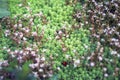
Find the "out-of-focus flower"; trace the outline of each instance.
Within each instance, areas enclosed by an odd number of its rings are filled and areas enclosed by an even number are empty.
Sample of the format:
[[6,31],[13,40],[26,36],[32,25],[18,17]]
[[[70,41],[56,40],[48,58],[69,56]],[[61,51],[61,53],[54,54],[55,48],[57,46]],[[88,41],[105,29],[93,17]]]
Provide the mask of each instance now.
[[95,63],[94,62],[90,62],[90,66],[93,67],[95,66]]
[[104,77],[108,77],[108,74],[106,73],[105,72]]

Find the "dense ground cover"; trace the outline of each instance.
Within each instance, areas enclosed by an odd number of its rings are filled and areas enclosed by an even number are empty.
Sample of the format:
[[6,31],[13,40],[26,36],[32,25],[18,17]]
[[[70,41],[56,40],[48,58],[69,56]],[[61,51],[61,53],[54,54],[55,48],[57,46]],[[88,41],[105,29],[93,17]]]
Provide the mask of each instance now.
[[[119,46],[116,48],[111,47],[108,42],[111,37],[105,38],[104,37],[100,30],[102,28],[92,26],[95,25],[103,25],[101,24],[97,24],[96,19],[91,22],[93,15],[99,18],[98,19],[102,17],[97,14],[100,12],[97,12],[99,6],[103,2],[97,1],[86,1],[83,6],[80,1],[74,0],[21,0],[17,1],[11,0],[9,2],[9,10],[11,13],[10,18],[4,18],[1,22],[0,30],[2,31],[0,35],[0,42],[2,43],[0,46],[0,61],[1,59],[0,79],[7,80],[88,80],[86,79],[95,80],[119,80],[119,74],[120,76],[119,69],[120,66],[119,61]],[[99,34],[102,38],[107,40],[107,43],[101,42],[97,35]],[[94,4],[100,4],[93,9],[97,11],[94,14],[92,13]],[[118,26],[114,25],[118,28],[114,29],[118,32],[117,38],[119,38],[119,24]],[[119,16],[118,19],[113,21],[119,23]],[[102,22],[107,25],[107,21]],[[115,3],[119,5],[117,1],[112,3]],[[113,38],[117,36],[112,35]],[[118,9],[119,10],[117,6],[116,13]],[[107,7],[106,5],[107,4],[103,5]],[[112,1],[108,1],[109,3]],[[103,8],[104,11],[104,6]],[[119,43],[119,39],[118,40]]]

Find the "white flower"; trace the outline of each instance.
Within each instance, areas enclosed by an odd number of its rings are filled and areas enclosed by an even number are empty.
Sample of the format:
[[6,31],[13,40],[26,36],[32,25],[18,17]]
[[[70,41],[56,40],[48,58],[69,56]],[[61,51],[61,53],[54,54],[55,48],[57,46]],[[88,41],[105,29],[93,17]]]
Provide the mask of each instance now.
[[101,48],[100,49],[100,53],[102,53],[104,49],[103,47]]
[[15,49],[15,53],[18,53],[20,51],[16,50]]
[[7,48],[7,52],[10,52],[12,50],[8,49]]
[[113,55],[117,54],[117,51],[111,51],[111,55]]
[[46,76],[44,73],[43,77],[45,78]]
[[45,66],[45,64],[40,64],[40,66],[41,68]]
[[88,46],[85,44],[84,45],[84,46],[87,50]]
[[6,47],[5,45],[3,48],[4,50],[8,48]]
[[118,23],[119,28],[120,27],[120,23]]
[[17,5],[20,7],[23,5],[21,4]]
[[100,56],[98,57],[99,61],[102,61],[103,60],[102,56]]
[[39,63],[40,62],[40,58],[35,58],[35,60]]
[[31,23],[33,20],[33,18],[31,18],[30,21]]
[[89,56],[88,55],[87,60],[90,60],[91,57]]
[[27,14],[22,15],[25,17],[27,17]]
[[24,30],[28,33],[30,30],[28,29]]
[[66,35],[67,39],[69,36],[70,35]]
[[[81,24],[81,28],[82,27],[85,25],[83,23],[79,23]],[[87,21],[86,20],[86,22],[87,22]]]
[[18,53],[23,54],[23,50],[22,50]]
[[34,23],[34,22],[32,22],[31,24],[33,27]]
[[41,12],[39,12],[39,17],[43,15],[43,13]]
[[55,39],[59,39],[61,37],[57,36],[56,35]]
[[31,54],[35,54],[35,51],[31,51]]
[[71,56],[66,54],[65,56],[66,58],[67,59]]
[[42,57],[41,60],[44,61],[45,61],[45,57]]
[[5,30],[5,36],[8,37],[6,36],[10,35],[10,30]]
[[[0,80],[3,80],[4,78],[4,76],[0,76]],[[1,66],[0,68],[1,70]]]
[[26,41],[28,39],[25,37],[23,37],[23,40]]
[[18,35],[17,31],[16,33],[14,33],[15,36],[19,36]]
[[39,63],[35,63],[34,66],[37,67],[38,67]]
[[60,67],[57,67],[57,70],[60,70]]
[[68,49],[66,48],[62,48],[63,51],[66,51]]
[[76,51],[74,48],[73,52],[75,53]]
[[29,47],[25,48],[30,51],[33,49]]
[[74,63],[76,64],[80,64],[80,60],[78,59],[79,60],[75,60]]
[[17,25],[20,27],[22,27],[22,24]]
[[117,54],[117,57],[120,58],[120,54]]
[[90,64],[91,67],[95,66],[95,64],[96,63],[92,62]]
[[43,72],[43,69],[39,69],[39,72]]
[[46,52],[47,50],[48,49],[43,49],[43,52]]
[[106,77],[108,77],[108,74],[106,73],[103,75]]
[[20,39],[21,38],[23,37],[23,33],[21,31],[19,34]]
[[118,46],[119,46],[119,42],[115,42],[115,45]]
[[74,60],[74,67],[76,67],[80,64],[80,60],[78,59],[79,60]]
[[37,36],[37,32],[32,32],[32,36]]
[[57,33],[60,35],[63,33],[61,30]]
[[29,64],[29,67],[33,69],[35,68],[34,64]]
[[17,24],[16,25],[15,23],[14,28],[17,28]]
[[105,67],[104,66],[103,71],[107,71],[107,68]]

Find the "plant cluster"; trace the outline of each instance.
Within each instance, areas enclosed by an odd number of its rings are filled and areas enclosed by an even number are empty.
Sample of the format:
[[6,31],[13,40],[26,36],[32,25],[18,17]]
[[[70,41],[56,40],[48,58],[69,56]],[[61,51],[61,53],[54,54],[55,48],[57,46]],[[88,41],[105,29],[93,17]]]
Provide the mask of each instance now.
[[87,13],[89,19],[89,23],[91,23],[92,27],[90,29],[92,33],[92,36],[90,37],[95,37],[96,40],[101,42],[102,45],[106,45],[110,47],[114,50],[116,50],[119,54],[120,42],[120,35],[119,31],[120,31],[119,11],[120,13],[119,8],[120,10],[119,3],[120,5],[119,1],[115,0],[109,1],[97,1],[91,0],[93,1],[88,1],[87,10],[88,8]]
[[[6,30],[4,31],[5,37],[6,37],[10,38],[13,42],[13,43],[16,48],[12,49],[11,47],[6,48],[6,47],[3,48],[5,52],[6,50],[8,54],[7,60],[6,60],[1,63],[1,67],[3,68],[0,72],[2,73],[0,74],[2,78],[0,79],[16,79],[16,75],[13,69],[8,70],[7,68],[13,68],[18,69],[18,67],[22,69],[23,73],[25,70],[24,76],[21,77],[22,73],[21,76],[19,73],[20,79],[26,79],[27,75],[28,77],[29,72],[32,73],[33,73],[33,75],[40,79],[44,78],[51,77],[53,73],[52,68],[52,61],[48,62],[50,61],[45,60],[45,56],[39,52],[40,47],[44,41],[42,40],[44,35],[44,32],[38,33],[36,29],[36,31],[32,31],[32,29],[31,29],[33,25],[31,25],[31,23],[34,19],[32,18],[34,15],[31,16],[26,18],[27,17],[25,17],[20,20],[20,19],[17,21],[15,20],[16,18],[12,20],[13,19],[7,18],[3,19],[2,24],[4,24],[6,26]],[[24,19],[26,19],[26,24],[23,24]],[[40,15],[39,14],[35,14],[35,16],[40,17]],[[12,63],[14,62],[15,59],[16,61],[16,63]],[[12,44],[11,46],[13,47]],[[26,65],[27,64],[29,65]]]
[[[83,9],[81,11],[78,9],[76,9],[76,15],[75,13],[74,17],[79,24],[83,22],[84,24],[84,28],[85,28],[89,29],[91,33],[90,37],[92,44],[89,52],[86,59],[87,60],[89,64],[86,66],[93,67],[92,69],[94,69],[94,67],[101,68],[102,71],[103,69],[103,73],[104,77],[102,77],[102,80],[105,79],[119,79],[119,75],[118,77],[119,73],[120,75],[119,71],[120,63],[119,65],[120,58],[119,60],[120,54],[120,49],[119,51],[120,41],[120,35],[119,30],[120,32],[120,25],[119,27],[120,22],[119,11],[120,13],[120,8],[119,6],[120,2],[117,0],[87,0],[83,6]],[[103,75],[99,75],[99,77],[101,76]],[[95,43],[95,47],[94,45]],[[95,49],[92,49],[93,48]]]
[[[4,37],[10,39],[8,46],[5,44],[2,51],[3,52],[7,54],[6,58],[2,61],[1,66],[2,69],[0,70],[1,74],[0,75],[0,79],[8,79],[17,80],[22,79],[20,80],[30,79],[31,75],[35,75],[31,77],[35,78],[37,78],[32,80],[41,79],[45,79],[49,77],[51,77],[50,79],[56,78],[57,79],[66,79],[70,77],[73,73],[75,73],[75,75],[79,73],[80,72],[76,70],[81,65],[82,59],[80,56],[84,57],[85,54],[88,49],[89,45],[89,41],[88,37],[89,31],[84,29],[78,25],[74,24],[76,20],[72,20],[73,6],[71,5],[66,5],[65,1],[60,0],[56,1],[57,0],[51,0],[50,2],[42,0],[40,1],[42,2],[30,0],[29,1],[23,0],[25,2],[18,1],[14,1],[10,0],[10,9],[12,18],[7,18],[3,19],[2,24],[2,29],[4,32]],[[69,74],[66,72],[70,70]],[[75,69],[76,71],[74,72],[74,67]],[[4,28],[3,30],[3,26],[4,24]],[[71,70],[72,68],[73,70],[72,72]],[[15,4],[18,3],[17,5]],[[82,74],[85,72],[81,73]]]
[[[34,80],[38,79],[39,80],[45,79],[56,80],[81,80],[85,79],[96,80],[119,80],[120,70],[120,49],[119,51],[120,45],[120,23],[119,19],[120,19],[119,15],[120,9],[119,5],[120,3],[118,0],[83,0],[83,5],[80,3],[82,0],[67,0],[35,0],[37,1],[31,0],[15,1],[15,2],[11,0],[10,9],[12,18],[7,18],[3,19],[2,24],[2,30],[5,33],[1,35],[5,40],[0,39],[2,42],[6,41],[10,44],[5,44],[7,47],[2,48],[0,45],[1,53],[7,53],[7,55],[4,59],[0,64],[1,65],[0,74],[0,79],[25,80],[29,79]],[[71,18],[73,13],[73,19]],[[9,41],[5,38],[9,38]],[[11,6],[14,4],[16,6]],[[91,33],[89,37],[88,35]],[[2,45],[4,46],[4,43]]]

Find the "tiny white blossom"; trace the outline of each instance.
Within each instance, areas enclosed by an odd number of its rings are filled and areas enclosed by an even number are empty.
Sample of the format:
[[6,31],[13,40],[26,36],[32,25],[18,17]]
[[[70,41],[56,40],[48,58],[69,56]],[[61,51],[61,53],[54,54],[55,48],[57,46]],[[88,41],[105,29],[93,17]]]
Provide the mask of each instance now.
[[45,61],[45,57],[42,57],[41,60],[44,61]]
[[59,39],[61,37],[57,36],[56,35],[55,39]]
[[17,28],[17,24],[16,25],[15,23],[14,28]]
[[63,51],[66,51],[68,49],[66,48],[62,48]]
[[40,58],[36,58],[34,59],[38,62],[40,62]]
[[43,72],[43,69],[39,69],[39,72]]
[[120,27],[120,23],[118,23],[119,28]]
[[57,33],[60,35],[63,33],[61,30]]
[[20,27],[22,27],[22,24],[17,25]]
[[90,64],[91,67],[95,66],[95,64],[96,63],[92,62]]
[[23,33],[21,31],[19,34],[20,39],[21,38],[23,37]]
[[120,54],[117,54],[117,57],[120,58]]
[[5,30],[5,36],[8,37],[6,36],[10,35],[10,30]]
[[65,56],[66,58],[67,59],[71,56],[66,54]]
[[18,53],[23,54],[23,50],[22,50]]
[[74,48],[73,52],[75,53],[76,51]]
[[35,51],[31,51],[31,54],[35,54]]
[[108,74],[106,73],[105,72],[104,77],[108,77]]
[[34,66],[37,67],[38,67],[39,63],[35,63]]
[[33,18],[31,18],[30,21],[31,23],[33,20]]
[[105,67],[104,66],[103,71],[107,71],[107,68]]
[[28,29],[24,30],[28,33],[30,30]]
[[33,69],[35,68],[34,64],[29,64],[29,67]]
[[7,49],[6,45],[5,47],[4,45],[3,49]]
[[113,55],[117,54],[117,51],[111,51],[111,55]]
[[43,77],[45,78],[46,76],[44,73]]
[[57,67],[57,70],[60,70],[60,67]]
[[90,60],[91,57],[89,56],[88,55],[87,60]]
[[88,46],[85,44],[84,45],[84,46],[87,50]]
[[103,60],[102,56],[100,56],[98,57],[99,61],[102,61]]
[[14,33],[15,36],[18,36],[18,33]]
[[23,37],[23,40],[26,41],[28,39],[25,37]]
[[80,60],[78,59],[79,60],[75,60],[74,63],[76,64],[80,64]]
[[20,7],[23,5],[21,4],[17,5]]
[[12,50],[8,49],[7,48],[7,52],[10,52]]
[[32,32],[32,36],[37,36],[37,32]]
[[40,66],[41,68],[45,66],[45,64],[40,64]]

